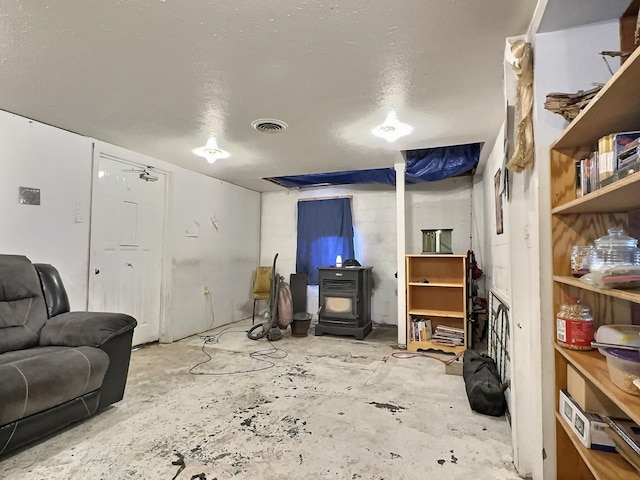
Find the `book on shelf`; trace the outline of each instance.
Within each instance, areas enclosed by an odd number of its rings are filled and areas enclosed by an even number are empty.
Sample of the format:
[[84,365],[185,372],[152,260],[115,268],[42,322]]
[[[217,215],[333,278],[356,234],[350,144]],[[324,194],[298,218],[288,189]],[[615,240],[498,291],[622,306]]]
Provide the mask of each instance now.
[[590,156],[582,159],[579,166],[576,166],[577,171],[581,175],[577,182],[580,186],[580,192],[577,197],[583,196],[596,190],[600,187],[600,181],[601,175],[600,170],[600,166],[603,160],[597,152],[593,152]]
[[640,166],[639,152],[640,131],[614,133],[601,137],[598,141],[597,149],[587,156],[577,161],[575,165],[576,185],[576,198],[586,195],[627,176],[638,171]]
[[598,141],[598,148],[596,152],[598,159],[598,178],[600,183],[613,176],[614,172],[613,159],[613,135],[602,136]]
[[431,339],[432,335],[432,327],[431,320],[420,317],[411,319],[410,341],[423,341]]

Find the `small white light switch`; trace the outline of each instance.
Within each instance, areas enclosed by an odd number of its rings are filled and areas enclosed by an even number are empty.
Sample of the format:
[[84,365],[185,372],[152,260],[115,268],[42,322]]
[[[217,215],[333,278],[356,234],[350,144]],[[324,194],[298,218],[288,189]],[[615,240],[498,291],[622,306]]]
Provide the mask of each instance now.
[[83,202],[79,201],[75,203],[74,222],[78,224],[83,222],[82,207],[82,203]]

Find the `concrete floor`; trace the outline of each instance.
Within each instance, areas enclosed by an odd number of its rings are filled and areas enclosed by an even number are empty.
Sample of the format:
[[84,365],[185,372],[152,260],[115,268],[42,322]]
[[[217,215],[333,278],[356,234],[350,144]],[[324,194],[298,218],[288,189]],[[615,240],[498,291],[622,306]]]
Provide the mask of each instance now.
[[[124,400],[99,414],[0,461],[0,478],[9,480],[72,479],[230,479],[349,479],[402,480],[407,479],[488,480],[519,479],[513,467],[509,425],[504,419],[480,415],[470,411],[461,376],[445,375],[443,363],[429,358],[400,359],[393,357],[397,329],[377,327],[363,342],[349,337],[326,336],[290,337],[290,330],[274,345],[279,349],[274,355],[251,358],[248,353],[260,351],[268,355],[271,347],[266,341],[251,342],[244,333],[247,321],[210,332],[216,334],[226,328],[224,335],[204,346],[199,335],[168,345],[151,345],[133,352],[129,379]],[[187,467],[176,477],[179,467],[172,464],[181,454]],[[213,359],[188,372],[193,366],[207,359],[204,349]],[[260,368],[265,370],[249,373],[234,373]]]

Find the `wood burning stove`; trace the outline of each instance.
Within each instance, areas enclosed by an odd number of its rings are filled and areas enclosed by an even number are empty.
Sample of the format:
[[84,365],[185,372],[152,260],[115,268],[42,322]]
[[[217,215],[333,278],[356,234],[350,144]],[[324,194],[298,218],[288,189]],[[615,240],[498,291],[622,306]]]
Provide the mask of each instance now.
[[359,267],[327,267],[319,268],[319,302],[320,310],[318,322],[315,328],[315,334],[320,335],[327,333],[339,335],[353,335],[356,339],[362,340],[372,329],[371,314],[372,267]]

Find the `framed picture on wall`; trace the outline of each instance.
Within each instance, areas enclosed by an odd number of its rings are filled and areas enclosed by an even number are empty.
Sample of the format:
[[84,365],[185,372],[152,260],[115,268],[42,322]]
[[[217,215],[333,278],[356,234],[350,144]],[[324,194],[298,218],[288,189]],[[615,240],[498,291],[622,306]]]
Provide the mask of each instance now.
[[494,191],[495,203],[496,225],[496,234],[499,235],[503,233],[503,212],[501,188],[501,169],[498,169],[494,177]]

